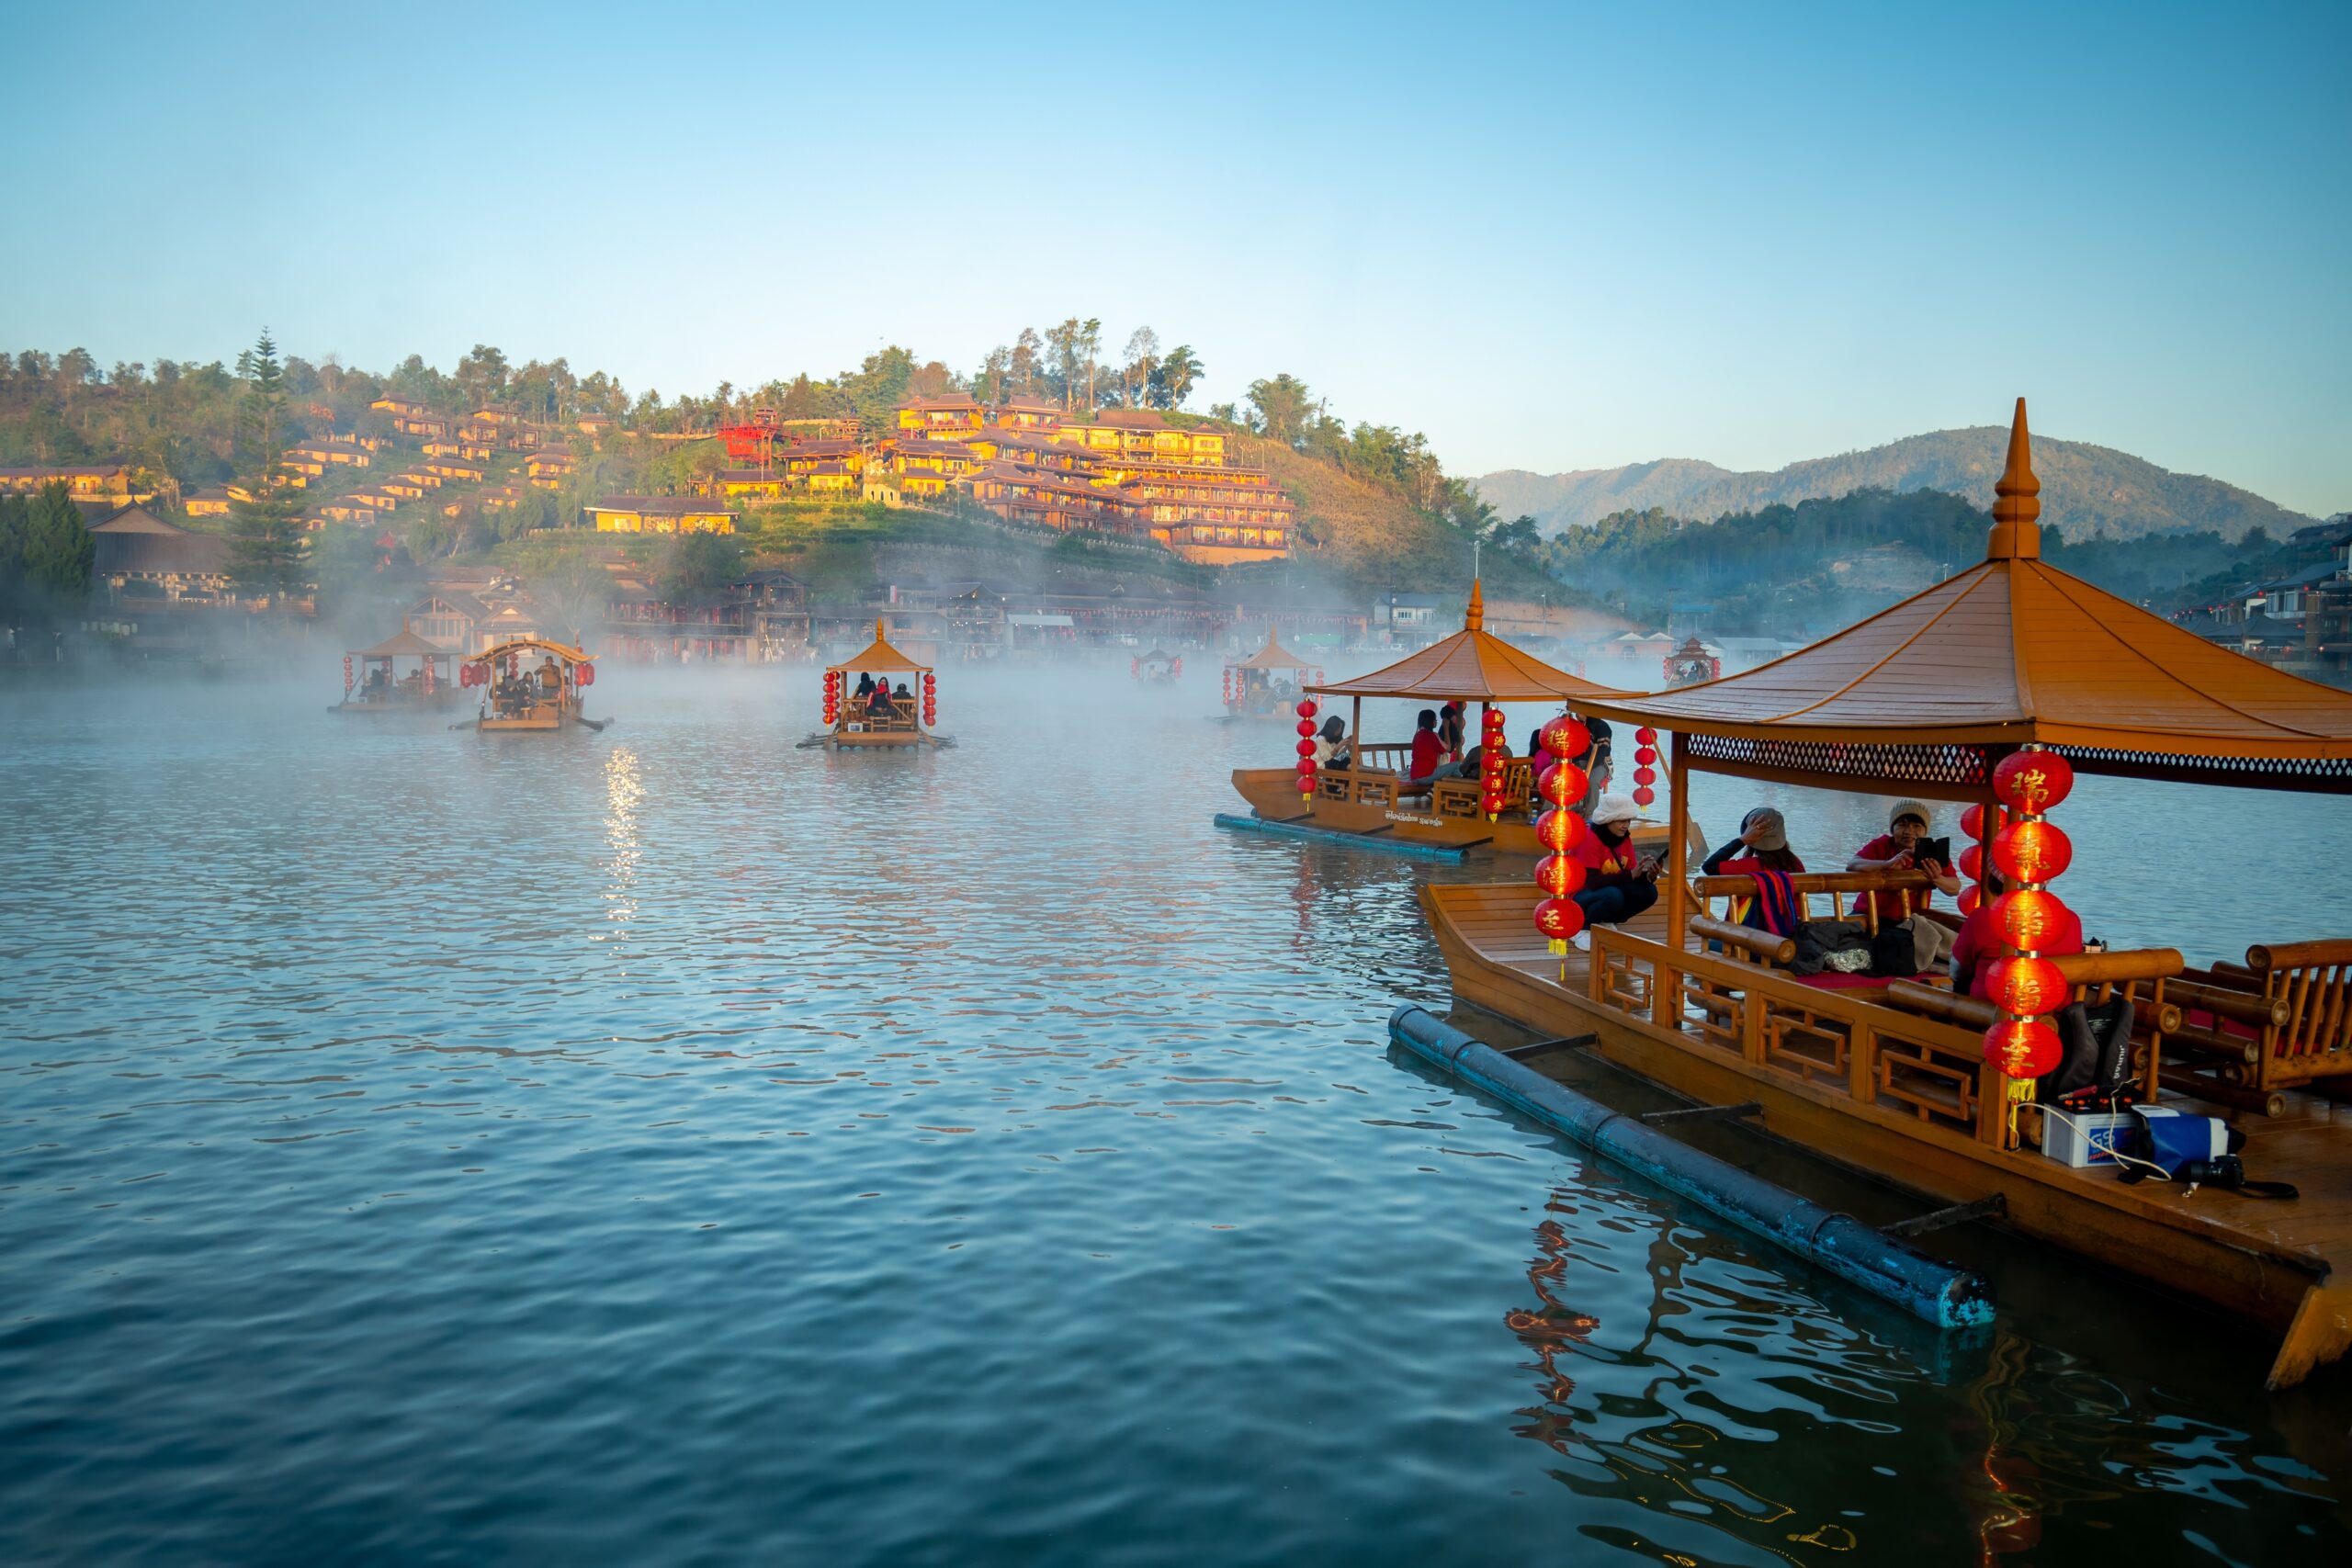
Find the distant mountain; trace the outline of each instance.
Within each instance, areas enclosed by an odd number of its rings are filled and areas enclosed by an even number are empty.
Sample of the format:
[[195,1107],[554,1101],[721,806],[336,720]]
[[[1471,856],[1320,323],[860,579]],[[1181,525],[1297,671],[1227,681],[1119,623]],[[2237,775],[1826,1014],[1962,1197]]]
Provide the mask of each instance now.
[[[1989,507],[2006,451],[2007,428],[1985,426],[1919,434],[1868,450],[1792,464],[1772,472],[1735,472],[1700,460],[1676,459],[1551,475],[1508,469],[1476,480],[1480,494],[1506,518],[1532,513],[1546,535],[1621,511],[1661,508],[1670,514],[1700,520],[1872,487],[1896,492],[1925,489],[1946,491]],[[2280,537],[2312,521],[2242,489],[2210,478],[2174,473],[2124,452],[2035,434],[2032,463],[2041,484],[2042,520],[2063,525],[2068,538],[2124,537],[2177,530],[2212,530],[2233,539],[2257,525]]]

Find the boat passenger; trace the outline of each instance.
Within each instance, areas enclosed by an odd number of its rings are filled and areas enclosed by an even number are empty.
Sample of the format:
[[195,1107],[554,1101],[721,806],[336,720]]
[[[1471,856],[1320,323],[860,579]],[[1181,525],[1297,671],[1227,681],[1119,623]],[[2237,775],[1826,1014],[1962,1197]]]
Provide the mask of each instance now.
[[1962,885],[1953,871],[1934,859],[1917,860],[1915,852],[1928,830],[1932,811],[1923,801],[1899,800],[1889,811],[1889,832],[1867,842],[1847,864],[1849,871],[1923,869],[1934,885],[1920,894],[1916,918],[1905,892],[1879,891],[1856,897],[1852,913],[1860,916],[1866,897],[1881,929],[1908,920],[1917,939],[1919,972],[1926,972],[1951,951],[1952,931],[1927,916],[1937,890],[1957,897]]
[[869,698],[867,710],[871,717],[877,718],[895,716],[896,710],[888,685],[887,681],[876,684]]
[[1632,842],[1632,826],[1639,812],[1634,801],[1624,795],[1605,795],[1590,814],[1590,829],[1573,852],[1587,868],[1586,886],[1572,896],[1584,913],[1587,925],[1624,923],[1653,906],[1657,898],[1657,880],[1660,867],[1657,856],[1638,854]]
[[903,681],[898,683],[894,694],[894,698],[898,703],[904,704],[911,702],[911,696],[908,683]]
[[[1743,818],[1737,835],[1716,848],[1702,863],[1701,874],[1759,876],[1762,873],[1802,874],[1805,869],[1801,859],[1788,847],[1783,816],[1777,808],[1759,807],[1750,809]],[[1768,895],[1734,900],[1739,924],[1781,935],[1793,934],[1793,918],[1787,920],[1792,929],[1781,931],[1768,913]],[[1791,898],[1782,916],[1801,916],[1801,900]]]
[[538,682],[543,692],[549,696],[560,694],[562,684],[562,672],[552,654],[544,658],[541,665],[536,672]]
[[1440,736],[1438,716],[1434,710],[1422,709],[1418,715],[1417,730],[1412,739],[1407,783],[1410,784],[1427,784],[1434,780],[1445,757],[1445,747]]
[[1318,768],[1349,766],[1347,750],[1342,744],[1345,739],[1345,724],[1336,714],[1327,716],[1315,741],[1314,759]]
[[[1981,998],[1989,998],[1990,965],[2005,954],[2005,944],[1994,926],[1992,905],[2005,888],[1999,873],[1987,869],[1980,906],[1963,920],[1950,953],[1952,990]],[[2082,921],[2073,910],[2064,908],[2039,953],[2042,956],[2065,956],[2082,953],[2086,947]]]
[[1452,759],[1460,760],[1466,730],[1462,703],[1447,702],[1440,711],[1439,734],[1446,755]]
[[870,672],[861,671],[854,696],[861,701],[870,698],[874,692],[876,683]]

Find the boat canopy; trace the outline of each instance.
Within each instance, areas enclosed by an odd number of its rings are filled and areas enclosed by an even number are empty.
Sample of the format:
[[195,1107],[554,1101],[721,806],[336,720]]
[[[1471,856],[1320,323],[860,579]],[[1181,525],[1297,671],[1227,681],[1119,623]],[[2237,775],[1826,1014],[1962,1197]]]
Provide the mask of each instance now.
[[1263,647],[1245,659],[1234,661],[1230,667],[1235,669],[1265,671],[1279,670],[1293,670],[1303,671],[1316,668],[1310,661],[1296,657],[1280,646],[1271,626],[1268,640]]
[[468,658],[467,663],[485,663],[514,654],[543,652],[570,662],[591,662],[593,658],[582,649],[548,639],[532,637],[511,639],[495,645]]
[[456,657],[454,650],[437,645],[413,632],[404,616],[400,632],[371,648],[351,650],[353,658],[371,660],[408,657],[433,659]]
[[1155,647],[1153,649],[1139,656],[1139,662],[1147,664],[1171,662],[1175,657]]
[[1463,630],[1394,664],[1350,681],[1308,687],[1317,694],[1356,697],[1433,698],[1491,702],[1566,699],[1584,711],[1588,697],[1621,697],[1627,694],[1558,670],[1484,630],[1482,586],[1474,581]]
[[848,660],[827,668],[839,671],[857,671],[864,672],[927,672],[933,668],[912,660],[888,641],[883,618],[876,616],[874,639],[865,649]]
[[1583,711],[1670,729],[1693,743],[1692,761],[1754,773],[1859,775],[1866,765],[1892,783],[1975,784],[1985,756],[2031,743],[2059,750],[2079,772],[2352,794],[2352,694],[2304,680],[2222,648],[2042,561],[2024,399],[2018,399],[1985,560],[1850,627],[1766,665],[1668,692],[1590,700]]

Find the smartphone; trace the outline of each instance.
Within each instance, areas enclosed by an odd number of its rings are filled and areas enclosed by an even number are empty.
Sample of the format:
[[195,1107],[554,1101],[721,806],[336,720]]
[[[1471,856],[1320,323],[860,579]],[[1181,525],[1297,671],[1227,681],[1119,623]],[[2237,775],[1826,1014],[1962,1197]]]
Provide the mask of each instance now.
[[1912,852],[1914,867],[1920,867],[1931,861],[1949,872],[1954,868],[1950,837],[1930,840],[1925,839],[1918,841]]

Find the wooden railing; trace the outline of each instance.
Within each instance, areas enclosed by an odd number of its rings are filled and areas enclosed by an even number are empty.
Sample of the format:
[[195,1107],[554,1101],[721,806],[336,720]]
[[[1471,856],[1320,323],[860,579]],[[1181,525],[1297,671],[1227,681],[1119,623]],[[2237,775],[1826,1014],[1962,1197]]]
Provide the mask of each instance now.
[[2170,1086],[2224,1103],[2276,1111],[2278,1091],[2324,1079],[2352,1076],[2352,939],[2250,946],[2245,964],[2220,963],[2206,970],[2189,970],[2173,992],[2189,1016],[2175,1032],[2179,1046],[2177,1072],[2165,1080]]

